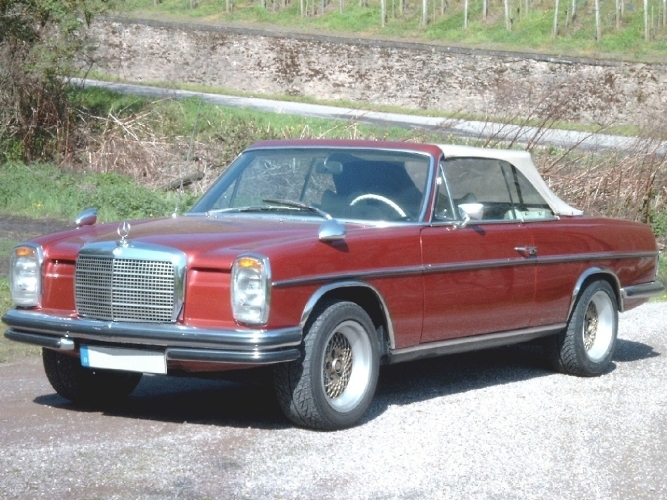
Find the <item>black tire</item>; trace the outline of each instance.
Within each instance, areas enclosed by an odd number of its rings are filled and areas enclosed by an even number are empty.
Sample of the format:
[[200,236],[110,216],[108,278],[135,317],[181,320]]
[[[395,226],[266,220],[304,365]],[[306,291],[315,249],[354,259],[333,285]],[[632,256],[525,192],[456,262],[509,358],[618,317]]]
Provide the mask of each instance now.
[[353,426],[361,419],[371,402],[377,385],[379,370],[379,341],[374,325],[366,312],[354,303],[341,301],[323,304],[314,311],[304,330],[305,335],[302,357],[294,362],[277,365],[274,374],[277,398],[285,415],[297,425],[323,430],[334,430]]
[[565,331],[547,340],[547,356],[550,363],[555,370],[564,373],[580,376],[596,376],[606,371],[611,361],[616,346],[618,323],[618,308],[616,296],[610,284],[605,281],[593,281],[579,295]]
[[45,372],[50,383],[59,395],[73,402],[95,406],[108,405],[119,402],[130,394],[135,388],[141,379],[142,373],[91,369],[82,366],[78,357],[69,356],[50,349],[42,349],[42,356]]

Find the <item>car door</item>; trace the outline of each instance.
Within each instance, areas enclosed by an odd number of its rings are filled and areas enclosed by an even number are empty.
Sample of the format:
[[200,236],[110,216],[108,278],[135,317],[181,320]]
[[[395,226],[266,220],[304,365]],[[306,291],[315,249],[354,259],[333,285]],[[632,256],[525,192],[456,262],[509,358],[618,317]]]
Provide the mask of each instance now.
[[[535,272],[532,237],[525,224],[517,215],[516,206],[510,191],[512,184],[512,165],[499,160],[476,158],[456,158],[441,161],[433,223],[421,231],[424,278],[424,318],[421,343],[425,343],[481,334],[526,328],[530,324],[535,292]],[[479,219],[470,221],[462,228],[459,213],[461,205],[471,213],[480,208]]]

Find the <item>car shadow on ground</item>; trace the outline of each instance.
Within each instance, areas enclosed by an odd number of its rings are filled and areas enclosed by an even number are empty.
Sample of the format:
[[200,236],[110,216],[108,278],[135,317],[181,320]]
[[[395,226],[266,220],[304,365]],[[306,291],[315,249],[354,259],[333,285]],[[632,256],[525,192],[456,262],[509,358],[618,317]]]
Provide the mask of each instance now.
[[[282,414],[273,389],[270,370],[265,370],[249,382],[241,377],[240,381],[202,379],[185,377],[144,376],[138,387],[125,401],[110,408],[93,408],[74,404],[55,394],[39,396],[34,401],[39,404],[71,411],[101,413],[111,416],[179,423],[188,423],[262,429],[278,429],[292,426]],[[433,358],[382,367],[374,401],[361,423],[372,420],[394,405],[407,405],[425,400],[523,381],[555,374],[548,368],[541,346],[526,344]],[[660,355],[650,345],[619,339],[614,359],[607,372],[616,370],[616,363],[636,362]]]

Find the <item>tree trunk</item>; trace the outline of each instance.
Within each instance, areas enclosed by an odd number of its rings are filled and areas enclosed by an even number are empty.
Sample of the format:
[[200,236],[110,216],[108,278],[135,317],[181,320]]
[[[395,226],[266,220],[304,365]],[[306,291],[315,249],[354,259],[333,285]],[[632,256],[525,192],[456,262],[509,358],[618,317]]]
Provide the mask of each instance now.
[[505,20],[505,24],[507,31],[511,31],[510,11],[509,6],[509,0],[504,0]]
[[487,19],[488,11],[488,0],[483,0],[483,19],[485,20]]
[[385,27],[386,21],[386,0],[380,0],[381,10],[381,27]]
[[554,18],[553,23],[553,33],[552,37],[554,40],[557,38],[558,32],[558,18],[559,0],[555,0]]
[[600,9],[600,0],[595,0],[595,8],[596,30],[596,40],[599,41],[601,40],[601,30]]
[[467,29],[468,27],[468,10],[469,2],[468,0],[464,0],[464,29]]
[[648,18],[648,0],[644,0],[644,35],[645,41],[649,41],[650,40],[650,36]]
[[422,3],[422,11],[421,26],[426,26],[428,21],[428,0],[423,0]]

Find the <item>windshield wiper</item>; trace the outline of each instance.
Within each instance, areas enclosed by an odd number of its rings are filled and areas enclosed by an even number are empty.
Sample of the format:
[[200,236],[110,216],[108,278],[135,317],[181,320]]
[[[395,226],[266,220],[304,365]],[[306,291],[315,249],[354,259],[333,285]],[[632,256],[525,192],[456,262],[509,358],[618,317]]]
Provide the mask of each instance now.
[[328,220],[333,220],[332,216],[326,212],[316,207],[304,203],[291,200],[281,199],[263,199],[262,202],[269,203],[279,205],[287,207],[291,207],[309,211],[318,215]]
[[257,206],[234,207],[210,210],[206,212],[206,216],[210,216],[215,215],[221,213],[230,213],[253,212],[257,212],[277,210],[275,209],[279,207],[274,207],[266,205],[255,205]]
[[270,205],[257,205],[241,207],[231,207],[206,211],[206,216],[213,216],[220,213],[234,213],[257,212],[262,212],[275,211],[285,207],[290,208],[309,211],[318,215],[328,220],[333,220],[332,216],[325,212],[313,206],[291,200],[275,199],[263,199],[262,201]]

